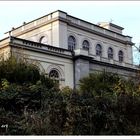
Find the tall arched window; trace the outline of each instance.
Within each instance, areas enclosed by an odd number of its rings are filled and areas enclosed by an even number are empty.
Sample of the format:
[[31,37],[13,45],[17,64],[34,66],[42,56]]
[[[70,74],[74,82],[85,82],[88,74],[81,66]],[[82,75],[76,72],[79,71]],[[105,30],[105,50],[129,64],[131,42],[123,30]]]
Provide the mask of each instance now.
[[108,49],[108,59],[113,59],[113,50],[110,46]]
[[46,44],[48,44],[48,38],[45,36],[41,36],[39,40],[39,43]]
[[96,55],[101,56],[102,54],[102,46],[99,44],[97,44],[96,47]]
[[84,40],[82,44],[83,49],[89,50],[89,46],[90,46],[88,41],[86,40]]
[[70,50],[74,50],[76,45],[76,40],[73,36],[69,36],[68,39],[68,49]]
[[49,74],[49,78],[50,78],[57,82],[58,84],[59,82],[59,77],[60,79],[58,71],[54,69],[50,71]]
[[119,62],[123,62],[124,58],[124,56],[123,51],[120,50],[118,54]]

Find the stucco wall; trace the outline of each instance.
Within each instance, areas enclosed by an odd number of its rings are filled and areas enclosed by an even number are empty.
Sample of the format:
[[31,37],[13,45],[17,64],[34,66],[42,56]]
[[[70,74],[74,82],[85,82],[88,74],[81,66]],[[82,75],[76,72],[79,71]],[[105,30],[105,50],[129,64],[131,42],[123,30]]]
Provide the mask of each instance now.
[[124,68],[118,68],[120,67],[116,68],[118,67],[114,68],[116,67],[106,66],[108,65],[104,66],[106,65],[101,65],[93,63],[90,63],[90,67],[89,65],[90,69],[90,71],[89,69],[90,73],[95,72],[102,72],[103,71],[115,73],[120,75],[120,76],[128,78],[128,77],[132,77],[136,76],[136,72],[123,69]]
[[[48,45],[50,45],[62,48],[68,49],[68,36],[71,35],[75,36],[76,40],[76,49],[78,49],[82,47],[82,43],[85,39],[89,41],[90,44],[89,55],[94,57],[94,59],[101,61],[105,61],[110,63],[108,60],[107,55],[107,51],[109,47],[112,47],[114,52],[114,56],[113,60],[117,62],[112,62],[117,64],[118,60],[118,51],[121,50],[124,52],[124,63],[133,64],[132,49],[131,45],[127,45],[124,43],[120,43],[119,41],[115,41],[110,38],[110,39],[105,37],[107,35],[109,35],[115,39],[117,38],[124,41],[131,41],[131,38],[127,36],[123,36],[114,32],[105,29],[87,22],[71,16],[64,12],[60,11],[55,11],[57,12],[50,13],[50,14],[39,19],[33,21],[24,25],[19,28],[12,31],[12,35],[25,39],[38,42],[41,37],[42,36],[46,36],[46,37],[48,41]],[[104,59],[100,59],[96,56],[95,47],[97,43],[101,44],[103,48],[103,53],[102,58]],[[97,35],[88,31],[88,29],[95,31],[100,33],[105,36],[103,37],[104,36]],[[58,19],[59,18],[63,18],[63,21]],[[87,28],[87,30],[82,29],[83,27]],[[72,26],[74,23],[76,27]],[[22,35],[18,35],[19,32]],[[81,29],[79,29],[80,26]]]
[[15,48],[12,48],[12,51],[14,55],[24,56],[30,60],[35,64],[35,63],[39,64],[40,69],[46,73],[50,73],[49,72],[51,68],[55,68],[60,72],[62,80],[60,84],[62,85],[60,86],[68,86],[72,88],[73,88],[73,63],[71,59],[68,59],[55,56],[47,54],[45,54],[41,53],[28,50],[23,50]]
[[72,35],[76,38],[76,48],[79,49],[77,48],[82,48],[82,41],[85,39],[87,39],[89,42],[90,43],[89,56],[93,56],[96,60],[99,60],[98,56],[96,56],[96,52],[95,47],[96,49],[96,44],[101,44],[103,48],[102,53],[102,58],[106,59],[105,61],[109,62],[108,59],[108,57],[107,52],[109,47],[112,47],[113,48],[114,56],[113,60],[118,62],[118,51],[121,50],[124,52],[124,63],[127,63],[132,64],[133,60],[132,53],[132,47],[130,45],[126,45],[122,43],[108,39],[104,37],[99,36],[85,31],[79,29],[74,27],[68,26],[68,31],[67,36]]

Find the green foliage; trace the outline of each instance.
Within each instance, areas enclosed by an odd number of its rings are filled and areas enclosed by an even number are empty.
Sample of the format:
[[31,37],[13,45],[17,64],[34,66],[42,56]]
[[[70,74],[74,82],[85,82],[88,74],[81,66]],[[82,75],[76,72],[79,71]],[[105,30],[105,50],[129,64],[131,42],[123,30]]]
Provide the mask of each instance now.
[[40,78],[40,76],[39,71],[37,67],[31,64],[26,62],[26,63],[22,60],[17,60],[16,58],[12,57],[10,58],[6,61],[4,61],[4,60],[0,62],[0,79],[6,78],[9,82],[20,83],[20,84],[26,82],[35,82],[39,80]]
[[130,79],[127,80],[113,74],[104,72],[91,74],[87,77],[80,80],[80,86],[79,90],[73,90],[68,87],[64,87],[60,89],[58,85],[54,81],[50,79],[45,75],[40,74],[38,68],[26,62],[18,60],[18,61],[14,58],[10,58],[10,60],[0,62],[0,135],[139,135],[140,133],[140,96],[139,83],[134,82]]
[[140,92],[137,91],[137,85],[130,79],[126,80],[119,77],[119,76],[103,72],[105,73],[99,74],[92,74],[88,77],[82,79],[80,85],[80,89],[83,95],[91,94],[93,99],[94,108],[95,112],[92,114],[96,115],[94,116],[96,119],[94,126],[95,124],[95,130],[93,134],[109,134],[118,135],[139,134],[140,122],[139,118],[140,116],[140,112],[137,110],[140,105]]
[[90,77],[86,77],[80,80],[80,88],[81,92],[87,93],[90,94],[96,94],[97,92],[97,96],[102,95],[103,95],[107,92],[112,92],[112,87],[113,89],[114,83],[115,83],[119,80],[119,76],[116,74],[108,73],[104,72],[102,73],[92,73],[88,76]]

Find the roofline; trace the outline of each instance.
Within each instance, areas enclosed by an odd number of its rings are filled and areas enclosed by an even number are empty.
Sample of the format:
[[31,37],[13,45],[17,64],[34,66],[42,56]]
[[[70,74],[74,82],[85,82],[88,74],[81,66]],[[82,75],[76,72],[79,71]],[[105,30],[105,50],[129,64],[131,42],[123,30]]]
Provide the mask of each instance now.
[[[131,36],[128,36],[128,35],[124,35],[111,30],[104,28],[96,24],[90,22],[70,15],[67,15],[78,20],[80,20],[92,25],[91,24],[99,28],[121,35],[122,36],[133,38]],[[121,26],[115,25],[114,23],[113,25],[117,26],[116,26],[124,29],[123,27],[120,27]],[[111,23],[112,24],[112,23]]]
[[[16,40],[26,41],[31,43],[35,43],[39,45],[43,43],[41,43],[37,42],[24,39],[19,38],[12,36],[10,38],[10,43],[12,39],[18,39]],[[65,51],[72,52],[72,51],[67,49],[61,48],[55,46],[43,44],[45,46],[46,46],[58,49]]]
[[[122,40],[109,36],[108,38],[108,36],[101,33],[97,31],[87,28],[77,24],[71,23],[68,19],[60,17],[58,17],[52,20],[47,22],[48,23],[52,22],[56,20],[61,20],[59,21],[66,22],[68,25],[73,26],[79,28],[83,30],[85,30],[89,32],[91,32],[104,37],[115,40],[115,41],[119,41],[120,43],[131,44],[129,45],[133,45],[135,44],[131,41],[132,42],[126,41],[120,41]],[[94,26],[98,26],[96,27],[100,28],[104,30],[108,30],[106,31],[112,32],[119,35],[123,37],[128,37],[132,38],[132,37],[117,33],[110,30],[104,28],[97,25]],[[93,25],[95,25],[89,22],[86,22]],[[81,20],[85,22],[87,21]],[[78,19],[77,17],[76,19]]]
[[129,71],[132,72],[136,72],[140,69],[136,68],[133,68],[119,65],[115,64],[107,63],[109,62],[104,62],[96,60],[93,58],[89,56],[79,55],[78,56],[74,56],[73,60],[81,59],[88,60],[90,61],[88,62],[99,65],[108,66],[114,68],[116,68]]
[[[121,42],[120,43],[133,45],[135,44],[131,41],[124,41],[114,37],[106,35],[97,31],[90,29],[86,27],[84,27],[80,25],[73,23],[67,21],[69,20],[62,18],[60,18],[58,19],[64,22],[67,22],[68,25],[73,26],[80,29],[85,30],[87,31],[95,34],[103,37],[117,41]],[[116,34],[118,34],[124,37],[128,37],[132,38],[132,37],[120,34],[104,28],[102,29],[107,30]],[[102,28],[101,26],[100,28]]]
[[2,38],[0,41],[0,42],[9,38],[9,35],[8,37]]
[[[31,21],[26,23],[25,25],[40,19],[52,14],[56,12],[60,12],[64,13],[68,16],[82,21],[95,26],[99,28],[104,29],[111,32],[121,35],[127,37],[127,36],[133,38],[130,36],[121,34],[108,29],[102,27],[98,25],[87,21],[73,16],[68,14],[66,14],[68,13],[61,10],[57,10],[55,11],[54,11],[48,14],[41,17],[35,19]],[[117,27],[121,29],[125,29],[124,28],[119,26],[112,23],[108,23],[114,26],[115,27]],[[15,30],[22,27],[24,25],[20,25],[22,26],[19,26],[16,28],[13,29]],[[5,34],[12,31],[13,30],[8,30],[10,31],[5,32]]]
[[[68,14],[65,12],[60,10],[56,10],[50,13],[35,19],[26,23],[25,24],[25,25],[40,19],[52,14],[58,11],[61,12],[66,13],[64,14]],[[13,29],[14,30],[15,30],[23,26],[24,25],[21,25]],[[5,34],[12,31],[12,30],[10,30],[4,33]]]

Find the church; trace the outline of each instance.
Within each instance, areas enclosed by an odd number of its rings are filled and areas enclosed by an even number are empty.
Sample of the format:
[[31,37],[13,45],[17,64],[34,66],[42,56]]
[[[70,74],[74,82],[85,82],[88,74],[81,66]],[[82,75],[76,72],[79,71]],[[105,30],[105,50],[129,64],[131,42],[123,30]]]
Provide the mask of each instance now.
[[59,81],[61,87],[68,86],[72,88],[77,87],[80,79],[88,75],[89,73],[106,71],[108,72],[117,73],[122,76],[127,77],[131,76],[135,76],[138,69],[133,63],[132,47],[134,44],[132,41],[132,37],[123,34],[122,32],[124,28],[117,25],[113,23],[103,22],[96,24],[91,23],[82,19],[70,15],[63,11],[58,10],[44,16],[27,23],[25,21],[21,26],[14,28],[14,27],[9,31],[5,33],[6,37],[0,40],[0,54],[1,58],[7,59],[9,56],[13,55],[17,57],[23,57],[27,59],[39,67],[41,72],[48,74],[49,78],[54,78]]

